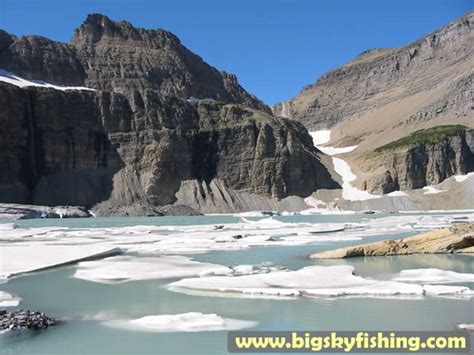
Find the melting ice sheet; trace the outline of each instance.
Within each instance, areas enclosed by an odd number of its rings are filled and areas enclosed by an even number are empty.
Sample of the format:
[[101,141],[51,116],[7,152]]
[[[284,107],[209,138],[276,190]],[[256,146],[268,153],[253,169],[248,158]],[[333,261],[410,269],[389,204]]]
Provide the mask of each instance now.
[[147,257],[120,256],[96,261],[82,262],[78,265],[78,269],[74,276],[78,278],[96,282],[105,283],[123,282],[141,280],[158,279],[175,278],[219,274],[231,274],[233,270],[225,266],[194,261],[187,257],[181,256]]
[[128,320],[117,320],[107,321],[102,324],[107,326],[131,330],[154,332],[197,332],[212,331],[235,330],[257,326],[257,322],[225,318],[219,316],[215,314],[205,314],[197,312],[190,312],[190,313],[167,315],[156,315],[146,316],[141,318]]
[[[197,254],[217,250],[231,251],[255,247],[294,246],[315,243],[327,243],[361,240],[366,237],[373,236],[403,233],[415,233],[448,226],[457,218],[461,218],[467,222],[473,220],[472,213],[446,215],[403,215],[374,218],[364,218],[355,223],[298,223],[286,222],[273,218],[254,220],[243,218],[237,223],[194,225],[171,225],[165,226],[143,225],[124,227],[96,228],[78,228],[54,227],[24,228],[10,224],[0,225],[0,253],[2,260],[0,264],[0,279],[75,262],[108,257],[119,252],[146,254]],[[103,275],[105,279],[120,279],[122,276],[114,276],[114,272],[122,273],[120,263],[111,265],[97,263],[91,265],[110,275]],[[125,275],[124,279],[137,279],[137,274],[129,276]],[[140,270],[147,269],[146,263],[139,263]],[[86,267],[82,267],[83,273],[87,274]]]
[[474,274],[468,273],[460,273],[452,271],[432,268],[427,269],[418,269],[402,270],[399,275],[399,276],[394,279],[396,281],[409,282],[438,283],[455,283],[474,282]]
[[31,245],[24,243],[12,243],[12,244],[0,246],[0,253],[2,260],[0,264],[0,278],[6,279],[13,276],[49,268],[66,264],[73,262],[95,257],[104,257],[122,252],[120,248],[102,244],[86,245],[76,246],[72,245],[68,246],[60,245]]
[[15,297],[12,295],[6,292],[2,291],[0,291],[0,307],[14,307],[19,305],[20,299],[20,298]]
[[441,295],[450,294],[471,296],[470,288],[458,286],[438,286],[422,285],[390,281],[382,281],[356,276],[353,267],[348,265],[339,265],[337,266],[309,266],[296,271],[284,271],[253,275],[241,276],[219,276],[185,279],[169,284],[170,289],[176,291],[184,291],[188,290],[218,292],[230,293],[253,296],[272,297],[278,296],[329,297],[352,296],[360,297],[387,296],[406,296]]

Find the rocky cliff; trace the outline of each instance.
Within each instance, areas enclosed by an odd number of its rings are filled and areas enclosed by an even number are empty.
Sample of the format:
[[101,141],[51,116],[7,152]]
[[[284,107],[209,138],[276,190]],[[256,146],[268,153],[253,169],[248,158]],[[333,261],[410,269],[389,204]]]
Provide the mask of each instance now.
[[[439,116],[448,111],[461,116],[472,113],[472,92],[473,66],[474,12],[471,12],[442,28],[406,46],[395,48],[367,50],[345,65],[325,74],[313,84],[306,86],[294,99],[272,106],[273,112],[277,115],[296,119],[302,122],[311,130],[322,128],[330,128],[343,121],[355,120],[370,112],[378,111],[390,103],[399,101],[405,98],[439,88],[442,92],[431,100],[425,100],[412,108],[413,116],[403,117],[407,120],[423,120],[431,116]],[[446,83],[451,88],[450,93],[446,93]],[[439,102],[439,107],[427,107]]]
[[378,192],[389,192],[395,189],[407,189],[425,186],[442,180],[451,175],[473,171],[471,160],[468,151],[470,132],[433,144],[422,145],[403,150],[398,149],[386,150],[382,155],[373,153],[388,143],[407,138],[415,131],[448,125],[462,125],[474,129],[474,93],[473,89],[474,71],[474,12],[471,12],[436,31],[408,45],[398,48],[366,50],[352,61],[324,75],[313,84],[305,87],[295,98],[272,107],[275,115],[292,118],[302,122],[311,130],[331,129],[331,146],[358,146],[352,152],[344,157],[350,164],[353,171],[358,177],[357,185]]
[[[242,88],[233,75],[218,71],[183,46],[177,37],[167,31],[138,29],[126,22],[114,22],[102,15],[90,15],[76,31],[70,44],[60,43],[36,36],[18,38],[0,31],[0,68],[31,81],[32,85],[12,85],[13,75],[3,72],[4,82],[0,82],[0,119],[2,130],[0,141],[0,201],[56,205],[70,204],[90,207],[100,203],[100,211],[135,204],[158,206],[176,203],[178,191],[185,194],[183,182],[210,183],[216,179],[228,190],[279,200],[291,195],[306,196],[318,188],[333,188],[338,186],[322,163],[321,153],[314,147],[310,136],[302,125],[291,120],[272,117],[270,109]],[[45,87],[44,82],[79,88]],[[221,203],[219,208],[226,209],[226,203]]]
[[[384,194],[399,190],[419,189],[425,186],[438,184],[452,175],[464,175],[474,170],[474,129],[469,129],[463,126],[442,126],[426,130],[415,132],[407,138],[390,143],[377,149],[374,153],[358,159],[357,163],[361,170],[369,172],[367,180],[361,180],[362,188],[375,193]],[[422,141],[421,137],[433,136],[436,131],[444,132],[441,137],[435,137],[430,141]]]

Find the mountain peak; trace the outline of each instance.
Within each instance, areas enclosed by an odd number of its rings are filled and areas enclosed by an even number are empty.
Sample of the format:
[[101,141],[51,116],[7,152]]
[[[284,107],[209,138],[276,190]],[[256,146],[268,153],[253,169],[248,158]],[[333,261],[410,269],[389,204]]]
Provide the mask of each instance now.
[[130,23],[126,21],[114,21],[102,14],[95,13],[89,14],[81,26],[77,28],[71,41],[71,44],[78,46],[86,44],[91,44],[99,42],[103,40],[123,42],[145,42],[147,46],[155,44],[160,45],[163,39],[170,39],[176,43],[180,43],[178,38],[171,33],[161,29],[151,30],[147,30],[140,28],[136,28]]

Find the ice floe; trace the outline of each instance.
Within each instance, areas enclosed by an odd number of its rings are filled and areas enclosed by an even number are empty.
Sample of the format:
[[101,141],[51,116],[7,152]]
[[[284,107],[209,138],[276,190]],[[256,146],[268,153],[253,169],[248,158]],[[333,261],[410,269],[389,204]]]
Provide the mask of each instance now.
[[79,261],[92,258],[99,258],[121,253],[122,249],[115,247],[108,245],[97,244],[81,245],[80,247],[73,245],[68,246],[62,245],[48,245],[42,244],[32,245],[25,243],[11,243],[9,244],[0,245],[0,254],[2,258],[0,265],[0,277],[5,279],[22,274],[46,269]]
[[474,274],[470,273],[460,273],[448,270],[444,270],[433,268],[429,268],[427,269],[416,269],[402,270],[398,277],[394,278],[395,281],[410,282],[420,282],[437,284],[438,283],[455,283],[470,282],[474,282]]
[[21,299],[10,294],[4,291],[0,291],[0,307],[14,307],[18,306]]
[[471,297],[474,295],[472,291],[468,287],[462,286],[454,286],[434,285],[422,285],[426,295],[435,296],[442,296],[446,295],[451,296],[455,296],[459,295],[462,296]]
[[198,332],[232,330],[237,330],[256,326],[259,322],[234,319],[228,318],[224,318],[216,314],[205,314],[198,312],[191,312],[187,313],[170,315],[153,315],[142,317],[137,319],[123,320],[113,320],[102,323],[107,326],[137,331],[160,332]]
[[257,247],[277,247],[359,240],[372,236],[405,233],[414,233],[450,226],[453,221],[469,221],[474,220],[471,210],[459,214],[403,215],[386,216],[375,218],[364,218],[355,223],[298,223],[285,221],[286,217],[275,217],[259,219],[241,218],[239,222],[221,224],[181,225],[165,225],[161,226],[145,225],[103,228],[77,228],[55,227],[23,228],[10,225],[0,225],[0,251],[2,258],[0,265],[0,280],[11,276],[80,261],[91,258],[103,258],[122,251],[126,253],[178,255],[206,253],[212,251],[229,251]]
[[19,228],[18,227],[16,224],[10,223],[2,223],[4,224],[0,224],[0,231],[9,230],[9,231],[15,229]]
[[474,324],[458,324],[457,327],[458,329],[474,331]]
[[113,283],[142,280],[158,279],[177,278],[195,276],[216,275],[231,274],[233,270],[225,266],[195,261],[187,257],[181,256],[147,257],[120,256],[94,261],[82,262],[77,265],[78,269],[74,275],[74,277],[100,283]]
[[50,88],[63,91],[70,90],[80,90],[95,91],[95,89],[79,86],[63,86],[51,84],[43,81],[37,80],[28,80],[14,74],[10,72],[0,69],[0,82],[5,82],[16,86],[21,88],[26,87],[30,87],[32,86],[37,87]]
[[354,275],[354,267],[347,265],[338,265],[336,266],[310,266],[294,271],[280,271],[264,274],[240,276],[216,276],[185,279],[169,284],[169,288],[174,291],[189,290],[211,292],[220,292],[254,296],[259,295],[263,297],[270,296],[336,297],[347,296],[365,297],[382,296],[434,295],[443,294],[470,294],[469,288],[453,286],[443,286],[442,290],[436,286],[422,285],[392,281],[383,281],[366,278]]

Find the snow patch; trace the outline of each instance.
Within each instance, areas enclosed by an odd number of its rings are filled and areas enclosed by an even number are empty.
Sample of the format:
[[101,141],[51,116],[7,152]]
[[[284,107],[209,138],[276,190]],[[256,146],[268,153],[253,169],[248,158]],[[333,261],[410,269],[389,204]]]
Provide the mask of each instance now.
[[314,146],[324,153],[331,156],[335,155],[348,153],[351,152],[357,148],[357,146],[340,147],[322,146],[330,141],[331,134],[331,130],[322,130],[318,131],[309,132],[309,133],[313,139]]
[[331,130],[319,130],[321,131],[317,131],[309,132],[309,133],[313,139],[313,143],[316,147],[317,146],[328,143],[330,140],[331,134]]
[[338,147],[330,147],[318,146],[317,148],[327,155],[333,156],[335,155],[348,153],[354,151],[357,147],[358,146]]
[[444,192],[446,192],[446,190],[440,190],[436,188],[433,186],[426,186],[422,189],[425,190],[424,195],[431,194],[436,194]]
[[463,175],[455,175],[454,178],[456,181],[457,182],[462,182],[474,176],[474,172],[470,172],[470,173]]
[[61,86],[48,83],[43,81],[37,80],[30,80],[24,79],[10,72],[0,69],[0,81],[8,83],[16,86],[21,88],[26,87],[30,87],[32,86],[37,87],[50,88],[63,91],[70,90],[80,90],[95,91],[97,90],[85,87],[77,86]]
[[408,196],[408,194],[402,191],[395,191],[388,193],[387,196],[392,197],[397,197]]
[[196,332],[211,331],[234,330],[255,327],[259,322],[233,319],[220,317],[216,314],[205,314],[197,312],[190,312],[188,313],[169,315],[153,315],[131,320],[115,320],[102,323],[107,326],[137,331],[160,332]]
[[351,183],[352,181],[356,180],[357,176],[353,174],[347,162],[341,159],[337,158],[333,158],[333,162],[335,170],[341,177],[343,181],[342,190],[342,197],[347,200],[352,201],[360,201],[379,198],[382,196],[370,194],[369,192],[360,190],[352,186]]

